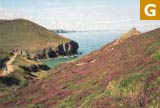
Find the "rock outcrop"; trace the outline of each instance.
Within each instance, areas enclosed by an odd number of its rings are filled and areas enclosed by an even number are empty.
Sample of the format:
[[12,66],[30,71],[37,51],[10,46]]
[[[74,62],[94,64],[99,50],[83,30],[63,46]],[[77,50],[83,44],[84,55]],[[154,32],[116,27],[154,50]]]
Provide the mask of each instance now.
[[137,30],[137,29],[133,27],[130,31],[124,34],[118,39],[115,41],[114,45],[116,45],[129,38],[133,36],[140,35],[141,33],[141,32]]
[[73,41],[70,41],[70,42],[63,44],[60,45],[56,48],[55,49],[51,47],[50,48],[42,49],[44,50],[36,54],[31,54],[29,57],[29,58],[37,60],[38,59],[43,59],[54,58],[60,56],[68,56],[78,54],[78,50],[79,46],[77,42]]
[[52,47],[46,48],[41,51],[34,53],[29,52],[31,51],[27,51],[19,49],[14,49],[9,52],[14,55],[15,54],[21,55],[27,57],[27,58],[36,60],[39,59],[43,59],[54,58],[60,56],[69,56],[73,55],[78,54],[78,50],[79,46],[77,42],[73,41],[70,41],[70,42],[59,45],[57,48]]
[[51,69],[47,66],[42,64],[38,64],[36,65],[34,64],[30,66],[20,66],[20,68],[21,68],[27,72],[31,72],[29,73],[36,72],[40,72],[41,70],[46,71],[50,70]]
[[57,51],[56,52],[60,55],[68,55],[77,54],[78,52],[77,51],[79,47],[77,42],[71,41],[68,43],[67,43],[59,45],[57,49],[56,48]]

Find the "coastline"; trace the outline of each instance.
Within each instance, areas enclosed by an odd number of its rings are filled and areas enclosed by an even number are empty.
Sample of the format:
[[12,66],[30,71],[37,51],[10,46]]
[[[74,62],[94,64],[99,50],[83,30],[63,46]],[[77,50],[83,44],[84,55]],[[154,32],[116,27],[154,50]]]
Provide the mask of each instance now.
[[66,56],[60,56],[53,58],[41,59],[37,59],[37,61],[45,61],[57,59],[65,59],[77,57],[81,57],[82,54],[74,54],[76,55]]

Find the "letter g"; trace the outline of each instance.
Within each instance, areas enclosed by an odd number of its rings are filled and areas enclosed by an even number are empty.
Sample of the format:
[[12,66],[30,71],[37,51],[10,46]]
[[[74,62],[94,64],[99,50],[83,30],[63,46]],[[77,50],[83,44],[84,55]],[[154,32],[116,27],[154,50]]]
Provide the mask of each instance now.
[[[156,16],[156,5],[154,4],[150,4],[146,5],[146,6],[144,10],[146,15],[150,17]],[[152,7],[153,7],[155,9],[148,9]]]

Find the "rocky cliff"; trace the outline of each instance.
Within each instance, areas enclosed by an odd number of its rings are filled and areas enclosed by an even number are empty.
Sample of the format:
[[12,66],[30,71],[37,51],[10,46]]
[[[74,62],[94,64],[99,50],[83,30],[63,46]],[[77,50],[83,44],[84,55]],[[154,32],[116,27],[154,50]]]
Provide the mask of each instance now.
[[70,41],[70,42],[59,45],[58,47],[54,49],[53,47],[48,48],[44,49],[42,49],[44,50],[36,54],[30,55],[29,54],[30,58],[37,59],[41,59],[54,58],[60,56],[70,56],[76,54],[78,54],[78,50],[79,46],[77,42],[73,41]]

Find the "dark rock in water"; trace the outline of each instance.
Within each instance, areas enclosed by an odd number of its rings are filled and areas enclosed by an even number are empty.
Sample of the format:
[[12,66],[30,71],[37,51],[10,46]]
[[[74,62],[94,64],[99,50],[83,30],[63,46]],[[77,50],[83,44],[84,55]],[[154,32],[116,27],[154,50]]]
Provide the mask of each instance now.
[[64,56],[76,54],[79,52],[77,51],[79,47],[78,43],[74,41],[70,41],[69,43],[62,44],[58,46],[57,51],[58,55],[66,55]]
[[71,54],[78,54],[78,50],[79,46],[77,42],[71,41],[70,44],[72,49],[70,51]]

